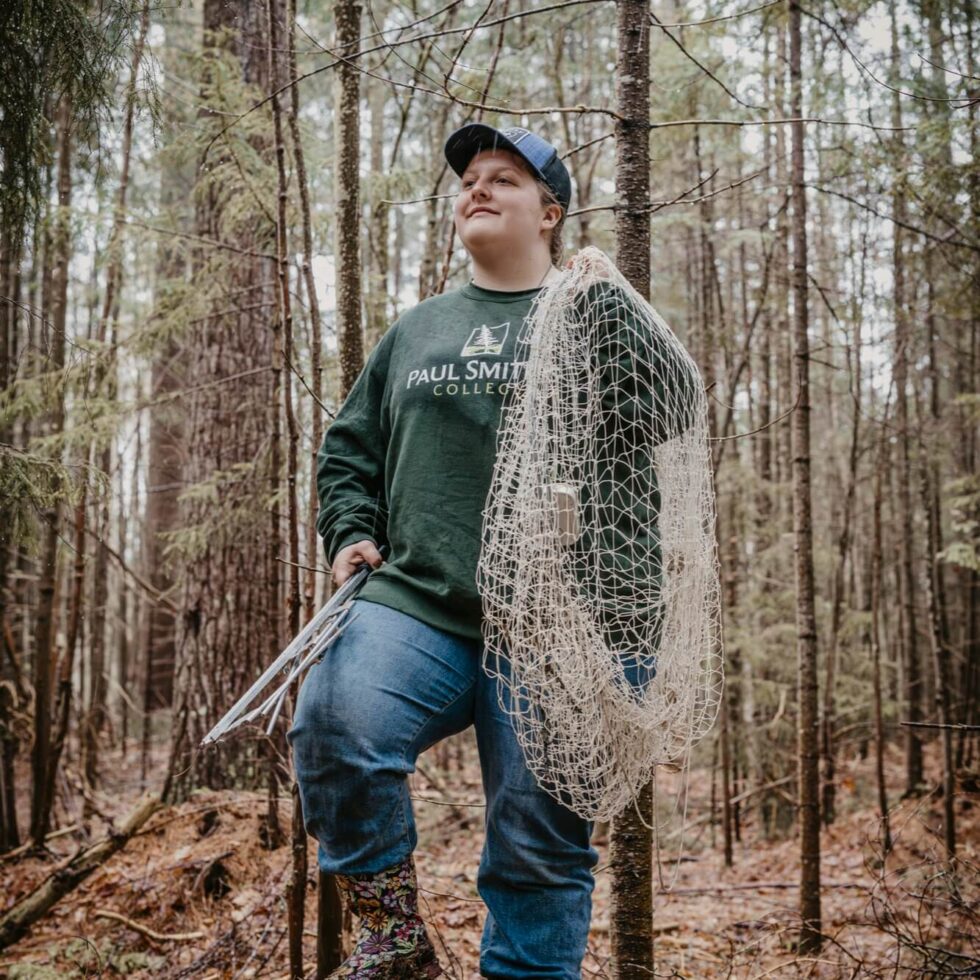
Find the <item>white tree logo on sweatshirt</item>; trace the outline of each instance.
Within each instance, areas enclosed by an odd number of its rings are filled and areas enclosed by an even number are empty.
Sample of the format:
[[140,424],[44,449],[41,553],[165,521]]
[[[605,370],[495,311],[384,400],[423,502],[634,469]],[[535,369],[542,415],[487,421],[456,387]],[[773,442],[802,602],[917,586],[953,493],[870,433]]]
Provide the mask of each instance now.
[[468,340],[461,350],[461,357],[470,357],[501,354],[508,335],[510,321],[493,326],[483,325],[473,330]]

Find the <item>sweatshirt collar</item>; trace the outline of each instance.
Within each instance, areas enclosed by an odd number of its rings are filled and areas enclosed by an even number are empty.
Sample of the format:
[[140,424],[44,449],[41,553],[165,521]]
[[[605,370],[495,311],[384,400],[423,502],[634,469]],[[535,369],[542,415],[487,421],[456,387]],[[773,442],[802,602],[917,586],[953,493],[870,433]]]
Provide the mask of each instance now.
[[525,300],[538,294],[544,286],[540,286],[528,289],[513,291],[496,290],[478,286],[471,282],[461,287],[460,293],[467,298],[483,302],[505,303]]

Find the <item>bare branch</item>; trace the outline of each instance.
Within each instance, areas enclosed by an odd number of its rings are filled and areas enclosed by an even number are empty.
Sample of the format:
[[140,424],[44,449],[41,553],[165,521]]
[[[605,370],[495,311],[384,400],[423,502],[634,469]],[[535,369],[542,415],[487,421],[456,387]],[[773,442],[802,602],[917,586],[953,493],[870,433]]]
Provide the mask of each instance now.
[[924,229],[897,218],[892,215],[882,213],[871,205],[861,201],[846,193],[818,184],[808,183],[804,186],[838,197],[868,211],[877,217],[884,220],[889,221],[898,226],[913,232],[939,244],[950,245],[976,252],[980,252],[980,246],[971,242],[959,241],[949,237],[940,237]]
[[856,64],[878,85],[894,93],[923,102],[952,103],[964,103],[960,105],[953,105],[952,109],[968,108],[976,100],[968,100],[966,96],[954,97],[936,97],[921,95],[917,93],[903,90],[892,86],[877,77],[866,64],[859,59],[836,28],[819,15],[801,6],[800,11],[830,30],[838,42]]
[[107,909],[99,909],[93,913],[95,918],[103,918],[113,920],[142,935],[153,942],[176,942],[191,941],[205,938],[206,934],[200,931],[185,933],[166,934],[158,932],[118,913]]
[[744,120],[710,119],[700,119],[696,118],[680,120],[652,122],[650,128],[655,129],[686,125],[722,125],[733,126],[774,125],[791,124],[796,122],[828,125],[851,126],[885,132],[902,131],[911,131],[916,127],[905,127],[881,126],[876,124],[859,122],[852,120],[836,120],[817,117],[793,117],[789,118]]
[[[648,210],[652,213],[667,207],[679,204],[698,204],[743,184],[762,174],[764,170],[757,171],[717,189],[695,198],[691,198],[684,196],[696,190],[712,179],[718,173],[717,168],[707,176],[672,199],[651,202],[648,208],[642,210]],[[621,209],[621,205],[613,204],[597,205],[570,211],[567,217],[574,217],[585,213],[610,210],[615,211]]]
[[900,726],[909,727],[947,730],[970,731],[980,731],[980,725],[959,723],[936,723],[903,721],[899,721]]
[[228,243],[172,229],[163,228],[147,224],[132,218],[125,219],[125,224],[141,228],[159,234],[185,239],[216,248],[231,251],[238,254],[275,260],[276,256],[274,254],[245,249]]
[[693,55],[678,38],[671,33],[667,25],[661,22],[651,10],[650,15],[651,22],[660,29],[683,54],[689,60],[729,95],[736,102],[748,109],[768,109],[767,106],[749,104],[743,100],[734,92],[706,66]]

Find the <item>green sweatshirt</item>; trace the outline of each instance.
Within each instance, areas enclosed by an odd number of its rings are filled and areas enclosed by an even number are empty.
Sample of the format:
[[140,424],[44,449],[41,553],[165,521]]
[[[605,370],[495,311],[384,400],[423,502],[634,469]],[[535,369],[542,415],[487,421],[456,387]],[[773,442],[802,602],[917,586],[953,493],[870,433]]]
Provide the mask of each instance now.
[[492,475],[501,404],[510,382],[520,377],[524,364],[515,362],[515,342],[539,288],[507,293],[470,284],[424,301],[401,316],[379,342],[324,439],[318,465],[319,514],[317,524],[330,564],[340,549],[365,538],[390,547],[388,561],[371,575],[359,596],[405,612],[434,627],[477,640],[481,635],[481,603],[476,584],[483,510]]
[[[521,378],[524,364],[514,346],[539,288],[509,293],[470,284],[424,301],[401,316],[379,342],[324,439],[318,458],[319,530],[330,565],[343,547],[365,539],[390,547],[389,559],[367,580],[360,597],[398,609],[434,627],[473,639],[481,638],[481,602],[476,582],[484,506],[491,482],[502,401],[510,383]],[[630,415],[639,411],[635,395],[666,405],[661,379],[672,379],[671,388],[698,382],[689,362],[656,350],[642,316],[635,316],[619,290],[602,285],[591,288],[582,302],[601,330],[610,329],[600,369],[611,412],[604,458],[596,461],[596,500],[582,499],[583,508],[609,506],[616,514],[616,527],[598,515],[609,539],[598,543],[586,532],[575,547],[595,548],[615,561],[642,562],[648,575],[660,576],[659,534],[656,524],[659,497],[652,457],[644,464],[635,447],[628,445]],[[668,418],[657,439],[669,439],[689,426],[690,418]],[[613,499],[612,487],[628,490],[636,504],[625,514]],[[637,373],[637,364],[652,370],[652,380]]]

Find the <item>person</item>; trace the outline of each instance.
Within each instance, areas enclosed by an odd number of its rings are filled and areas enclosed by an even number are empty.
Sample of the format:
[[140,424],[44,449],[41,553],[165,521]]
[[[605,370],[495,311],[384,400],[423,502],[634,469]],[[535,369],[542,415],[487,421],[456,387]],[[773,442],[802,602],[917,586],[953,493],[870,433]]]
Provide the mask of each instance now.
[[510,720],[506,696],[481,667],[481,602],[476,580],[484,504],[490,487],[502,401],[523,370],[516,342],[536,296],[560,275],[562,226],[571,200],[571,178],[551,143],[524,128],[497,129],[477,122],[453,132],[445,144],[446,159],[461,181],[454,206],[455,228],[473,264],[470,282],[420,303],[399,317],[378,343],[325,437],[318,457],[319,531],[338,586],[366,561],[374,568],[354,604],[351,623],[303,683],[290,733],[306,826],[319,843],[319,867],[334,876],[360,927],[353,951],[334,978],[436,977],[444,974],[419,912],[413,852],[417,838],[407,780],[420,752],[442,739],[475,725],[486,802],[485,841],[477,875],[477,889],[487,908],[480,950],[480,974],[492,978],[579,978],[587,943],[597,854],[590,842],[591,825],[540,788],[527,767]]

